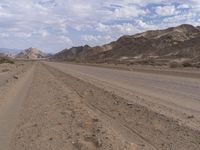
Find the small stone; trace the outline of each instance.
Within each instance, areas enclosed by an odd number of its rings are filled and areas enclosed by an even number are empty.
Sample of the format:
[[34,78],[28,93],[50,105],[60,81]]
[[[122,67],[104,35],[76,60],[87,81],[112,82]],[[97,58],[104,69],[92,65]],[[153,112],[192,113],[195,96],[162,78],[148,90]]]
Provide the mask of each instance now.
[[114,104],[117,105],[118,103],[118,101],[115,101]]
[[52,137],[48,139],[51,141],[54,139]]
[[3,69],[2,72],[8,72],[10,70],[8,69]]
[[96,146],[98,147],[102,147],[102,145],[103,145],[101,140],[99,139],[97,139],[95,143]]
[[14,79],[18,79],[18,76],[14,75],[13,77]]
[[99,119],[95,118],[94,117],[93,122],[99,122]]
[[37,127],[38,125],[39,124],[34,124],[33,127]]
[[58,123],[58,125],[62,125],[62,123]]
[[134,110],[138,111],[136,112],[140,112],[142,110],[138,108]]
[[190,119],[195,118],[193,117],[195,116],[191,115],[186,118]]
[[132,106],[134,104],[130,103],[127,103],[127,106]]

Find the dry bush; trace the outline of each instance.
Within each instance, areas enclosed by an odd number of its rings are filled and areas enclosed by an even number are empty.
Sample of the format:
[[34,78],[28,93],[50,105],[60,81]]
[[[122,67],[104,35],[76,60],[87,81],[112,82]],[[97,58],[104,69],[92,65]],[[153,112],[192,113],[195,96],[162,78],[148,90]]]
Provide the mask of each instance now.
[[188,61],[185,61],[180,64],[184,67],[193,67],[193,66],[192,62]]
[[177,62],[173,61],[174,62],[170,62],[169,65],[170,68],[177,68],[182,66]]
[[4,57],[0,56],[0,64],[5,63],[15,64],[14,63],[14,61],[6,57]]

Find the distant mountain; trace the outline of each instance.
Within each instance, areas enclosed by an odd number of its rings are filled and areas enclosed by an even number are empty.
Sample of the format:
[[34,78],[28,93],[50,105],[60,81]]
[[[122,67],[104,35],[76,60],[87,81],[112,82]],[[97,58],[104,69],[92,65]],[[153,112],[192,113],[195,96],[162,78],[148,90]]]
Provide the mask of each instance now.
[[34,48],[29,48],[27,49],[26,49],[22,51],[15,56],[15,58],[20,59],[40,59],[49,57],[49,54],[47,54],[43,52],[38,49]]
[[16,49],[2,48],[0,48],[0,53],[10,56],[14,56],[22,50]]
[[61,52],[54,55],[53,59],[58,60],[62,60],[84,62],[134,62],[139,60],[152,59],[179,59],[183,58],[186,59],[199,60],[200,56],[200,27],[196,27],[186,24],[162,30],[153,30],[134,35],[130,36],[128,35],[120,37],[118,40],[102,46],[92,47],[87,46],[81,47],[75,47],[70,49],[66,49]]
[[84,52],[85,54],[87,50],[91,49],[91,47],[87,45],[83,46],[77,47],[73,47],[69,49],[65,49],[62,51],[58,53],[53,56],[54,59],[61,60],[73,61],[77,58],[76,57],[83,55],[84,55]]

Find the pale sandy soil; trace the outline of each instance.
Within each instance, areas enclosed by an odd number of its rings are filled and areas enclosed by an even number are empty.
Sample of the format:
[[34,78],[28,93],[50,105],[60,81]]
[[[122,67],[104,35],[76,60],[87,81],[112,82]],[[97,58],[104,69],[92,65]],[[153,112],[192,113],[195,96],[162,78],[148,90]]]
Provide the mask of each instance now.
[[[140,72],[131,72],[127,71],[85,66],[80,66],[69,64],[36,62],[33,64],[26,64],[19,68],[15,67],[6,76],[0,74],[1,81],[6,80],[0,84],[0,88],[5,89],[0,95],[3,99],[0,106],[0,150],[85,150],[93,150],[97,149],[102,150],[196,150],[200,149],[200,129],[199,116],[200,100],[199,98],[200,82],[198,78],[174,76],[156,74]],[[19,78],[15,79],[12,75],[18,73]]]

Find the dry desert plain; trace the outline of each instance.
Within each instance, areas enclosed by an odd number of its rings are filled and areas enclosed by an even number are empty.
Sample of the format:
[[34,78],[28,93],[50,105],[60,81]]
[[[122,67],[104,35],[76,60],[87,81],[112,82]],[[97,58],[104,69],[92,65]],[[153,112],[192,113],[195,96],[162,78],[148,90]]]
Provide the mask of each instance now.
[[153,71],[143,71],[139,69],[135,71],[129,71],[113,68],[80,65],[54,62],[30,61],[19,61],[14,64],[0,64],[0,150],[103,150],[200,150],[200,72],[196,71],[182,72],[163,71],[159,72]]

